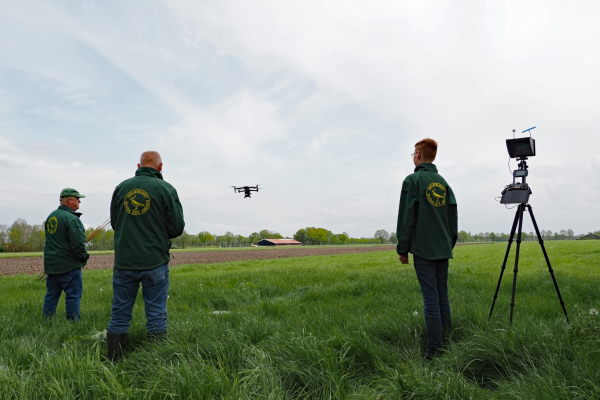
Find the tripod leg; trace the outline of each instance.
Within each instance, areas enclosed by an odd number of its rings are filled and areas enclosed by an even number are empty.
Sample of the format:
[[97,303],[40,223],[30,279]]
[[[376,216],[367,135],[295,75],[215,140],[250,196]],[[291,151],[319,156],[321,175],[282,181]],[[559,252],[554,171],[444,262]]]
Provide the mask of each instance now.
[[517,243],[515,259],[515,263],[513,284],[511,301],[510,306],[511,306],[510,315],[510,324],[512,324],[514,305],[515,296],[516,290],[516,286],[518,270],[518,265],[520,249],[523,218],[524,208],[525,210],[525,204],[520,204],[518,212],[519,218],[518,224]]
[[507,261],[510,251],[517,225],[519,218],[519,210],[517,210],[511,230],[510,237],[508,242],[507,249],[505,254],[503,263],[501,269],[500,275],[495,293],[493,299],[493,301],[488,318],[491,318],[495,304],[498,294],[501,282]]
[[539,229],[532,211],[532,207],[527,203],[527,207],[533,223],[538,239],[538,241],[541,247],[548,267],[549,273],[550,273],[561,305],[566,319],[568,323],[569,320],[565,306],[556,280],[545,248],[543,238],[541,237]]

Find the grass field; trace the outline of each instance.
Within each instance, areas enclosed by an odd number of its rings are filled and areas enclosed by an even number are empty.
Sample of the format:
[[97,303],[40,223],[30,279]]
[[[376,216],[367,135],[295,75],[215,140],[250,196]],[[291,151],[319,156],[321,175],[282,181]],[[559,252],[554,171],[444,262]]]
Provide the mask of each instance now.
[[136,306],[130,332],[131,345],[123,361],[114,364],[104,359],[107,344],[96,334],[106,329],[111,310],[111,270],[85,271],[81,323],[66,322],[62,302],[56,319],[46,322],[41,315],[45,286],[30,276],[0,276],[0,399],[118,399],[212,399],[216,398],[411,399],[600,399],[600,315],[591,315],[590,309],[600,309],[600,241],[547,242],[547,249],[572,323],[566,322],[538,243],[523,243],[513,326],[508,325],[513,266],[507,268],[491,323],[487,319],[506,244],[456,247],[449,280],[454,329],[442,357],[426,364],[423,359],[425,336],[421,295],[412,265],[402,266],[393,252],[385,251],[359,254],[249,261],[207,265],[187,265],[172,268],[169,307],[169,339],[163,346],[147,342],[141,296]]

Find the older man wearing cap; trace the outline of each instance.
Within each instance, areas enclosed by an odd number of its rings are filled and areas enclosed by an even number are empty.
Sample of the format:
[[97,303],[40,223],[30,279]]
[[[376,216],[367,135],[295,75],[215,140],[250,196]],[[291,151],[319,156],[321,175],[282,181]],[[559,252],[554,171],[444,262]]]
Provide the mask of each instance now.
[[47,275],[46,282],[47,289],[43,309],[43,316],[48,317],[54,316],[61,293],[65,291],[66,317],[70,320],[80,320],[80,301],[82,294],[82,275],[81,270],[86,264],[89,256],[86,250],[86,239],[84,226],[80,220],[81,213],[77,213],[80,203],[80,198],[85,198],[76,189],[66,188],[60,193],[60,206],[47,217],[45,224],[46,240],[44,250],[44,271]]

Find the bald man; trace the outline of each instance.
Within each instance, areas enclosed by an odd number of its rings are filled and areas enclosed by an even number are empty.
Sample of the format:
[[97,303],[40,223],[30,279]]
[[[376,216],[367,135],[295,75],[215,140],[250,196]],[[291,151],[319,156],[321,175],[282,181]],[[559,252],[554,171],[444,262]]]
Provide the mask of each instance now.
[[160,154],[155,151],[145,151],[141,156],[135,176],[119,184],[114,191],[110,207],[111,223],[114,230],[115,260],[113,275],[113,298],[111,318],[107,331],[108,358],[115,361],[121,357],[128,340],[128,334],[133,308],[140,284],[145,305],[146,326],[149,338],[159,339],[167,337],[167,310],[166,301],[168,296],[169,280],[168,262],[171,239],[181,235],[185,226],[182,208],[177,192],[173,186],[163,180],[162,173],[163,164]]

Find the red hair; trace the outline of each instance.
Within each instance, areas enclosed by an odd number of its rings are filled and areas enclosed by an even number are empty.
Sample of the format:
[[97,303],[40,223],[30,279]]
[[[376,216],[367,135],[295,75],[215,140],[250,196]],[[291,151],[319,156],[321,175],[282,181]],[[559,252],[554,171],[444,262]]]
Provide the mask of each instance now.
[[436,141],[430,138],[426,138],[421,140],[415,144],[415,149],[421,153],[424,162],[432,162],[436,159],[437,149],[438,146]]

